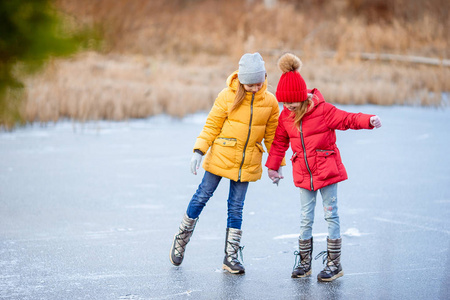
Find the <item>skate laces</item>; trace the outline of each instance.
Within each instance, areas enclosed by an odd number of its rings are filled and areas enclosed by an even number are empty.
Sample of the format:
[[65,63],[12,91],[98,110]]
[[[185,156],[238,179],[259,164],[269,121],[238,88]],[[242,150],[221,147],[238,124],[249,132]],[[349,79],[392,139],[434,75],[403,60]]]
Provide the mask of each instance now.
[[293,268],[294,271],[296,267],[300,267],[301,263],[301,259],[300,252],[298,251],[294,251],[295,261]]
[[306,262],[305,264],[305,259],[302,259],[300,251],[294,251],[295,258],[295,262],[294,265],[293,270],[298,267],[303,267],[301,268],[306,269],[308,263]]
[[184,229],[181,233],[177,234],[176,239],[176,241],[174,249],[178,254],[175,253],[176,256],[183,256],[184,251],[186,246],[189,241],[190,235],[190,231],[186,229]]
[[245,246],[239,246],[238,253],[238,258],[240,254],[240,256],[242,263],[244,263],[243,254],[242,250],[243,250]]
[[321,257],[322,257],[323,263],[324,264],[327,259],[328,255],[326,254],[329,252],[325,251],[321,251],[319,254],[318,253],[314,259],[316,260],[320,258]]
[[[244,263],[243,254],[242,250],[243,250],[245,246],[241,246],[238,244],[234,244],[233,242],[227,241],[228,244],[232,247],[233,251],[234,252],[227,255],[233,259],[231,260],[237,262],[235,263],[240,263],[239,259],[239,255],[243,264]],[[233,256],[237,255],[236,256],[236,257]]]
[[326,273],[331,273],[338,268],[338,264],[335,263],[335,259],[332,259],[330,255],[328,255],[328,251],[323,251],[316,255],[315,260],[316,260],[321,257],[322,257],[323,263],[324,265],[327,260],[329,257],[329,261],[326,264],[323,271],[328,272]]

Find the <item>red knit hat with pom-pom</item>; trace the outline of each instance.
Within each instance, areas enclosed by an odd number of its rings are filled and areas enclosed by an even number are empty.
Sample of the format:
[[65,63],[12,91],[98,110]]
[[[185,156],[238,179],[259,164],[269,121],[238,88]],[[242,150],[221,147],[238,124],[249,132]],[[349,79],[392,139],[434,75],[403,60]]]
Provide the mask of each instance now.
[[305,82],[299,72],[302,66],[301,60],[296,56],[292,54],[287,53],[280,58],[278,62],[278,66],[283,73],[278,83],[276,93],[276,97],[279,102],[301,102],[307,100],[308,97],[307,92],[307,87]]

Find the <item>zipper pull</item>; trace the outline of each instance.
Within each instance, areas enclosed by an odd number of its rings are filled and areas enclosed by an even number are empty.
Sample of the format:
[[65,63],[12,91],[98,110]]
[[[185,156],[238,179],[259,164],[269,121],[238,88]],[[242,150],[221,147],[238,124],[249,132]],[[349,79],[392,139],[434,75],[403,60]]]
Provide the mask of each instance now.
[[291,158],[291,161],[294,162],[297,156],[297,152],[295,152]]

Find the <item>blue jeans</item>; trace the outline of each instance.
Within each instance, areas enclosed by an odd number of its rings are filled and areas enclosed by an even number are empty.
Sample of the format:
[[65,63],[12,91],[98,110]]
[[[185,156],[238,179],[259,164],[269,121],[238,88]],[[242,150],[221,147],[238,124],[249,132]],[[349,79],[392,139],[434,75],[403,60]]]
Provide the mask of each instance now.
[[[196,192],[193,196],[189,204],[186,212],[189,218],[195,219],[200,215],[207,202],[212,196],[222,178],[209,172],[205,171],[204,176]],[[241,229],[242,221],[242,215],[244,202],[249,182],[243,182],[230,180],[230,186],[228,200],[228,212],[227,227],[232,228]]]
[[[336,239],[340,238],[340,223],[338,214],[337,199],[337,184],[334,184],[327,186],[320,189],[324,212],[324,218],[328,224],[328,239]],[[300,239],[305,240],[312,238],[312,226],[314,222],[314,213],[316,202],[317,191],[310,191],[306,189],[300,188],[301,214]]]

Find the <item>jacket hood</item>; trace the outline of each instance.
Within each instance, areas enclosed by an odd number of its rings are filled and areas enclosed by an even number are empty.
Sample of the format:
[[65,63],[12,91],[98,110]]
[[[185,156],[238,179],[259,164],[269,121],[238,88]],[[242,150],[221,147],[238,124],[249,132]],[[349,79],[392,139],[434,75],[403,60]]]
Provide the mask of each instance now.
[[310,93],[316,96],[317,97],[313,97],[314,106],[316,106],[321,103],[326,101],[324,99],[324,98],[320,91],[318,89],[314,88],[315,89],[308,89],[308,93]]
[[[238,71],[235,71],[227,78],[226,83],[229,88],[234,92],[236,92],[240,83],[238,77]],[[256,94],[264,93],[266,91],[267,87],[267,78],[266,78],[262,87]]]
[[314,111],[318,106],[320,104],[325,102],[324,98],[320,91],[318,89],[314,88],[315,89],[308,89],[307,92],[308,94],[312,94],[316,97],[312,97],[314,105],[312,109],[305,114],[308,115]]

